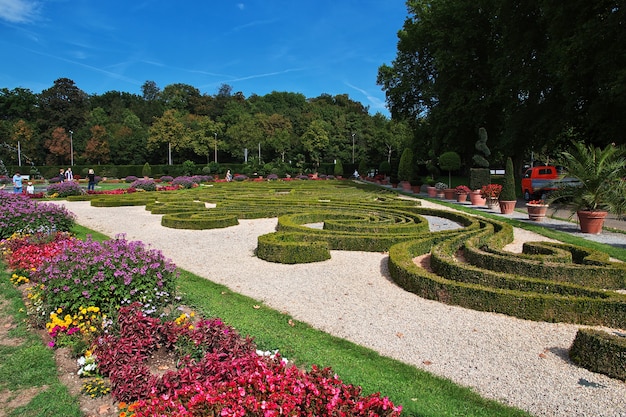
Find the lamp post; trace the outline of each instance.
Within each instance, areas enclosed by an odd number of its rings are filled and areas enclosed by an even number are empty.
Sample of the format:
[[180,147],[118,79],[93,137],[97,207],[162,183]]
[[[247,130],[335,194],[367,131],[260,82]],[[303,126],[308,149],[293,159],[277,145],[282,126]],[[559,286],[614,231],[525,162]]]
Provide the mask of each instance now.
[[217,132],[214,132],[214,139],[215,137],[214,146],[214,159],[216,163],[218,162],[217,159]]
[[355,161],[355,133],[352,133],[352,162],[354,165]]
[[71,130],[69,130],[70,136],[70,143],[71,161],[71,166],[74,166],[74,162],[73,147],[73,131]]

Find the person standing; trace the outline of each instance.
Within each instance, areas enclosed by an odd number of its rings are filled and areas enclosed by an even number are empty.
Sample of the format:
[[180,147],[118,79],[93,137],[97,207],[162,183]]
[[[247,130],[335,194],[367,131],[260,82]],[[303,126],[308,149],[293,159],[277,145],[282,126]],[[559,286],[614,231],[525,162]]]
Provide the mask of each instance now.
[[34,186],[32,182],[30,181],[28,181],[26,189],[27,194],[33,195],[34,193]]
[[14,193],[19,194],[23,193],[22,192],[23,186],[22,177],[19,172],[16,172],[12,179],[14,188]]
[[67,168],[67,170],[65,172],[65,181],[73,181],[73,173],[71,168]]
[[228,182],[232,181],[232,175],[230,170],[227,170],[226,177],[226,181]]
[[92,191],[95,190],[95,173],[93,169],[90,169],[89,168],[87,178],[88,176],[88,191]]
[[65,181],[65,177],[64,170],[61,168],[59,172],[59,176],[58,176],[60,184],[61,183]]

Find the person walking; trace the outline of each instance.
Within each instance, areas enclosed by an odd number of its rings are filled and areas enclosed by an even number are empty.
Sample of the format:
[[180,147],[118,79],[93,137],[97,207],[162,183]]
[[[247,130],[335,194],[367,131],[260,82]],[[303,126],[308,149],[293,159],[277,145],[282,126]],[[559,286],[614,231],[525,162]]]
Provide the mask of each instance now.
[[67,168],[67,170],[65,172],[65,181],[73,181],[73,173],[71,168]]
[[65,181],[65,174],[63,169],[61,168],[59,172],[58,179],[59,177],[59,182],[61,183]]
[[23,186],[22,177],[20,173],[16,172],[12,179],[14,188],[14,193],[19,194],[23,193],[22,192]]
[[87,178],[88,176],[88,191],[94,191],[95,189],[95,173],[93,169],[90,169],[89,168]]

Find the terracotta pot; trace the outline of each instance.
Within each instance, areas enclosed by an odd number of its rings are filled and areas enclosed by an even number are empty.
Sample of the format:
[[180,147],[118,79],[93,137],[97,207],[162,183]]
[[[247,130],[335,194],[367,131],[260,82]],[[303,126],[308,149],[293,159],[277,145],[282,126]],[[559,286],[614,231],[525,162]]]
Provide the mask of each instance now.
[[457,201],[461,203],[466,202],[467,198],[467,193],[460,193],[456,195]]
[[398,185],[398,187],[405,191],[412,191],[412,187],[409,181],[401,181]]
[[437,191],[436,187],[432,186],[428,186],[427,188],[427,192],[429,197],[436,197],[437,193]]
[[475,190],[470,192],[470,200],[472,205],[477,206],[484,206],[486,203],[486,199],[481,196],[480,190]]
[[577,215],[579,220],[581,232],[591,234],[600,234],[606,217],[608,213],[605,211],[577,211]]
[[487,207],[491,209],[495,206],[499,204],[499,202],[497,198],[489,197],[487,198],[486,199],[486,203]]
[[412,186],[412,192],[416,194],[420,193],[421,190],[421,186]]
[[547,213],[548,205],[544,204],[526,204],[528,215],[530,220],[539,222],[545,219]]
[[517,201],[514,200],[510,201],[499,201],[499,203],[501,214],[512,214],[515,208],[516,202]]
[[444,198],[448,200],[455,200],[456,190],[452,188],[450,189],[444,189]]

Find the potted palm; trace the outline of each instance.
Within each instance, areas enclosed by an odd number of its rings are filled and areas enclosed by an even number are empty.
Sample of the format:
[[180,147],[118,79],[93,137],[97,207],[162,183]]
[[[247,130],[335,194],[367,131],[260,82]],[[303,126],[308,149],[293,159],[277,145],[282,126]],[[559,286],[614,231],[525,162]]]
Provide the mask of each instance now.
[[586,145],[582,142],[574,142],[571,151],[562,152],[560,163],[566,170],[568,176],[574,179],[575,183],[569,183],[551,193],[548,197],[547,202],[564,205],[577,214],[579,220],[581,232],[593,234],[601,233],[604,220],[609,212],[620,216],[626,208],[626,150],[623,146],[607,145],[604,149],[590,145]]
[[511,214],[514,210],[516,203],[516,195],[515,188],[514,171],[512,159],[508,157],[506,162],[505,171],[504,181],[501,192],[498,197],[500,210],[502,214]]

